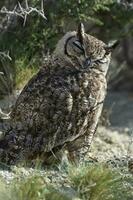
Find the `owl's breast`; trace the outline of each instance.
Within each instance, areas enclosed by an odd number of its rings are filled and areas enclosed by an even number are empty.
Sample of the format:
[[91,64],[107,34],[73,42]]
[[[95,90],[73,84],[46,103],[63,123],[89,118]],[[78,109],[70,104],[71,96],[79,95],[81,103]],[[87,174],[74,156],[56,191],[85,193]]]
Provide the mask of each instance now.
[[81,134],[81,135],[84,134],[90,124],[93,123],[93,118],[95,118],[95,115],[99,116],[100,111],[102,108],[103,102],[105,97],[106,89],[106,81],[105,77],[100,74],[96,74],[92,73],[88,74],[84,74],[78,74],[77,76],[69,78],[70,90],[71,95],[70,96],[71,112],[70,117],[69,119],[72,124],[71,128],[72,134],[77,136]]
[[78,106],[79,110],[83,112],[88,111],[88,109],[90,109],[95,106],[98,101],[102,99],[100,98],[104,98],[106,91],[106,81],[105,77],[101,74],[89,73],[82,73],[68,79],[70,87],[71,96],[73,97],[73,102],[75,105],[78,101]]

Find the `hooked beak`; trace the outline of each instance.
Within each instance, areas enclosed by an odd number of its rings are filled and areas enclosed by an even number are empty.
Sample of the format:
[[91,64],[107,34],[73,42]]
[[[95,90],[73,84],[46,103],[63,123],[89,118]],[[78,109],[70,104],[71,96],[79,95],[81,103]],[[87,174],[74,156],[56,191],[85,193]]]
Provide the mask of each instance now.
[[85,62],[84,60],[84,65],[83,66],[85,69],[89,67],[91,64],[92,63],[90,58],[86,58]]

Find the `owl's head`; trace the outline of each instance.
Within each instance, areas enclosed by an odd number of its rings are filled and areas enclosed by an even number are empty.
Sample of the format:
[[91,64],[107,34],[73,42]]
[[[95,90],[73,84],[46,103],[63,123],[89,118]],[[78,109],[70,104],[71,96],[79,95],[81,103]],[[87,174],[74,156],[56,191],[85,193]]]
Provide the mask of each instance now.
[[55,53],[56,56],[61,58],[65,61],[72,63],[78,70],[84,71],[94,69],[101,71],[106,74],[110,60],[111,53],[113,49],[116,45],[116,43],[112,45],[109,46],[105,44],[105,43],[90,35],[85,33],[84,27],[82,23],[79,26],[77,31],[69,32],[59,41],[56,48]]

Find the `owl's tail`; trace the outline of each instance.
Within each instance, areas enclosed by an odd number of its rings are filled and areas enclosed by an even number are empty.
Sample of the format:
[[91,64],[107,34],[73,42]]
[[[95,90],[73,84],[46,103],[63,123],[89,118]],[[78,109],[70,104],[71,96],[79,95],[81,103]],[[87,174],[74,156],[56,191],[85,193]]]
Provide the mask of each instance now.
[[17,129],[14,129],[14,128],[10,126],[9,128],[8,126],[8,130],[6,126],[6,130],[4,129],[2,129],[0,140],[0,163],[3,163],[9,165],[15,164],[18,158],[20,150],[17,144]]

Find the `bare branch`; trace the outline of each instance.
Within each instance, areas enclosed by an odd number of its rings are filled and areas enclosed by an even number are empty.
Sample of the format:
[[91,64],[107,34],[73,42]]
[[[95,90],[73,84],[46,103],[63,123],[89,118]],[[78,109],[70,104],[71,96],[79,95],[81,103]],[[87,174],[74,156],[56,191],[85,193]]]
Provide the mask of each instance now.
[[9,54],[9,50],[8,52],[0,52],[0,57],[3,57],[9,59],[11,62],[12,59]]
[[7,10],[7,8],[6,7],[2,7],[0,11],[1,14],[16,15],[23,18],[23,15],[15,10],[17,10],[16,7],[17,7],[16,5],[12,11]]
[[0,119],[9,119],[10,117],[10,112],[8,113],[4,113],[0,107]]
[[27,10],[29,7],[28,2],[29,1],[25,0],[26,8]]
[[1,14],[14,15],[18,16],[22,18],[23,18],[24,22],[24,26],[25,25],[28,14],[29,15],[34,12],[36,13],[44,19],[46,19],[44,12],[44,9],[43,0],[41,2],[41,8],[40,10],[35,7],[31,7],[28,5],[28,1],[26,0],[25,1],[25,8],[23,7],[22,6],[20,2],[18,2],[18,6],[17,4],[12,11],[9,11],[6,7],[2,7],[0,11]]
[[122,0],[117,0],[117,3],[122,5],[127,9],[133,9],[133,1],[131,0],[132,1]]

